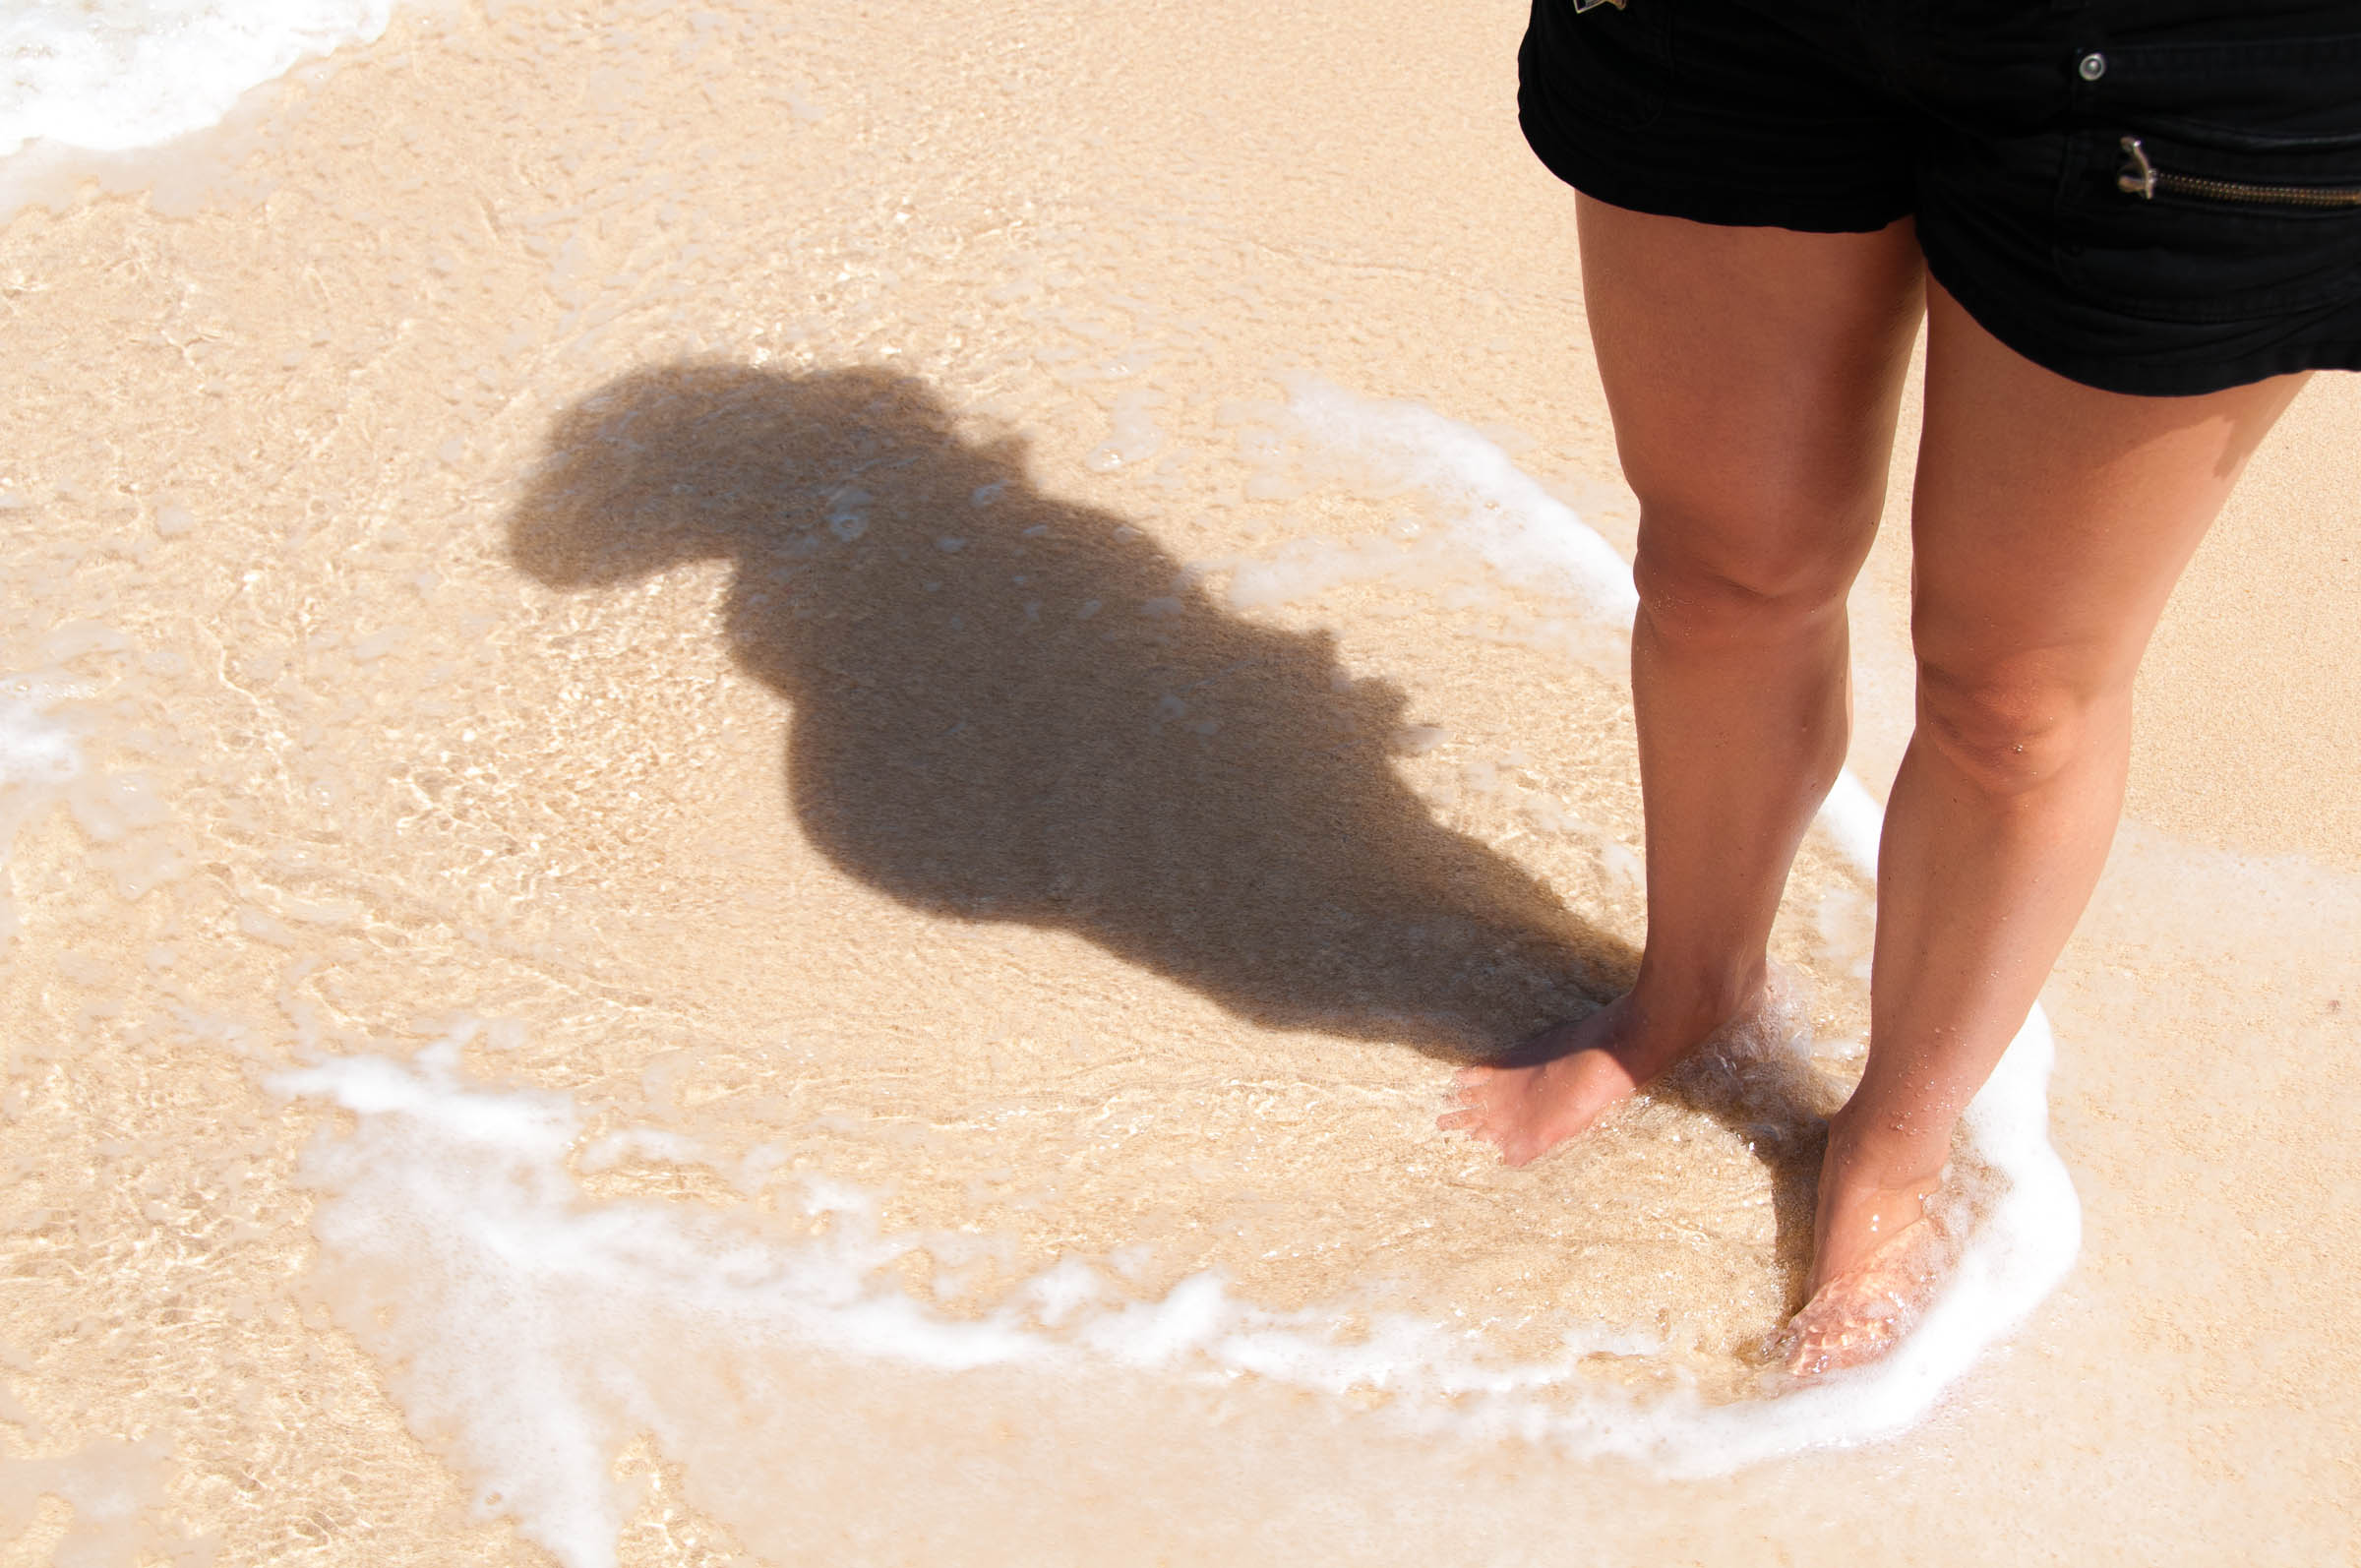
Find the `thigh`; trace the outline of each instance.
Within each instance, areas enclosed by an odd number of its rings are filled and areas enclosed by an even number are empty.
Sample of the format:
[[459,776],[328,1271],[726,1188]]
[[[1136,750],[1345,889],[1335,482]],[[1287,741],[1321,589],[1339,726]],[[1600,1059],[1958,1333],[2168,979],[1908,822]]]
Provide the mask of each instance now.
[[1847,580],[1876,526],[1903,380],[1921,310],[1920,263],[1907,220],[1868,233],[1809,233],[1762,227],[1727,227],[1622,210],[1584,196],[1578,208],[1586,306],[1625,474],[1643,503],[1642,560],[1669,555],[1768,592],[1788,573],[1813,573],[1834,560]]
[[1913,509],[1913,632],[1922,667],[1942,678],[2091,697],[2128,690],[2138,659],[2177,578],[2252,452],[2304,380],[2296,374],[2196,396],[2143,396],[2096,390],[2038,367],[1992,336],[1939,284],[1929,289],[1925,415]]

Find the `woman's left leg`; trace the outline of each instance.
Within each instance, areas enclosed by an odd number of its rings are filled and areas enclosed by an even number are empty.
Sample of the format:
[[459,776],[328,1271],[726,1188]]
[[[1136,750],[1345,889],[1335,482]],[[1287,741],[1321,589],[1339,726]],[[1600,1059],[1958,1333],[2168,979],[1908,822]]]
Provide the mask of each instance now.
[[2188,398],[2141,397],[2095,391],[2039,368],[1997,341],[1930,281],[1925,413],[1913,507],[1913,635],[1918,667],[1917,725],[1891,794],[1881,849],[1870,1048],[1862,1083],[1832,1122],[1807,1297],[1829,1291],[1801,1319],[1800,1364],[1826,1363],[1833,1345],[1847,1342],[1846,1283],[1874,1294],[1877,1249],[1913,1222],[1947,1158],[1955,1122],[2026,1017],[2094,886],[2119,815],[2128,762],[2134,671],[2173,584],[2256,446],[2302,383],[2296,376]]

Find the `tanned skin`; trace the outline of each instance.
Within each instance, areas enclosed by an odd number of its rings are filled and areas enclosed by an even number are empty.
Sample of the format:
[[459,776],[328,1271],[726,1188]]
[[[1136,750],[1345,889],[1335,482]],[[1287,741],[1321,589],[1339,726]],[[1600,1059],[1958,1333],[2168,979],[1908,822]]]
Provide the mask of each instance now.
[[1862,1082],[1833,1120],[1819,1187],[1814,1256],[1790,1344],[1794,1370],[1820,1373],[1881,1355],[1892,1315],[1960,1115],[2019,1029],[2093,889],[2120,813],[2128,763],[2133,675],[2172,587],[2255,448],[2303,383],[2293,375],[2198,397],[2140,397],[2096,391],[2043,370],[1999,342],[1925,275],[1912,224],[1837,235],[1709,225],[1629,211],[1579,198],[1585,303],[1626,476],[1641,503],[1632,672],[1647,836],[1648,936],[1634,987],[1599,1012],[1544,1033],[1507,1066],[1468,1068],[1441,1125],[1488,1139],[1520,1166],[1575,1136],[1723,1027],[1763,1004],[1768,935],[1793,854],[1846,754],[1849,703],[1845,599],[1880,517],[1904,375],[1922,314],[1928,334],[1922,438],[1911,506],[1916,726],[1890,794],[1880,853],[1869,1050]]

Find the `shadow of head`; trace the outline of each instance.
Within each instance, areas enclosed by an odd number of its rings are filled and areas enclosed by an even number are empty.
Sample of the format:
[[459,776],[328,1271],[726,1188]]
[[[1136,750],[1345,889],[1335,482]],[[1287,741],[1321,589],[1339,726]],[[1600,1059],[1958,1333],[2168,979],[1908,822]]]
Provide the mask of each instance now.
[[622,583],[696,558],[733,561],[726,629],[735,659],[789,702],[788,803],[804,830],[835,866],[910,904],[958,921],[1012,921],[1070,930],[1264,1026],[1327,1030],[1456,1055],[1485,1054],[1552,1018],[1579,1011],[1630,967],[1626,948],[1575,918],[1536,879],[1483,844],[1437,824],[1391,764],[1404,699],[1394,688],[1342,670],[1329,635],[1273,630],[1227,615],[1154,541],[1117,515],[1046,495],[1029,482],[1021,441],[970,439],[925,385],[875,368],[796,375],[697,362],[625,377],[567,412],[509,527],[514,560],[542,582],[575,588]]

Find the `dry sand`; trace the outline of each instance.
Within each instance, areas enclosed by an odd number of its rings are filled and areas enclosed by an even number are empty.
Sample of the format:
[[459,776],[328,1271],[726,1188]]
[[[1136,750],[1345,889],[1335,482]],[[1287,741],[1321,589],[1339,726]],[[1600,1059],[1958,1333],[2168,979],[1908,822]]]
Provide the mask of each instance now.
[[[1610,988],[1637,938],[1637,802],[1625,696],[1537,601],[1420,544],[1400,571],[1341,570],[1437,519],[1289,446],[1287,377],[1421,403],[1487,432],[1626,551],[1632,520],[1584,336],[1569,197],[1522,150],[1510,101],[1518,8],[976,5],[724,4],[402,17],[384,40],[273,94],[252,145],[192,213],[97,193],[16,215],[0,238],[2,669],[45,683],[88,762],[57,806],[9,822],[16,930],[0,975],[7,1183],[0,1562],[541,1562],[433,1392],[424,1288],[338,1251],[302,1151],[355,1122],[269,1088],[272,1073],[324,1055],[407,1055],[472,1021],[471,1074],[571,1094],[588,1132],[668,1130],[578,1170],[589,1210],[636,1196],[793,1230],[808,1175],[880,1193],[879,1225],[987,1238],[903,1256],[898,1287],[956,1319],[1067,1255],[1103,1259],[1143,1301],[1209,1266],[1270,1308],[1379,1300],[1532,1356],[1573,1321],[1634,1327],[1667,1347],[1620,1375],[1744,1387],[1750,1348],[1791,1305],[1809,1158],[1694,1084],[1525,1173],[1430,1128],[1451,1060]],[[2325,1562],[2350,1560],[2361,1379],[2352,1171],[2361,1167],[2361,379],[2323,377],[2298,399],[2192,570],[2146,670],[2129,819],[2107,880],[2054,979],[2056,1137],[2088,1208],[2086,1250],[2066,1288],[1907,1437],[1684,1482],[1529,1442],[1407,1430],[1380,1400],[1130,1371],[940,1370],[772,1347],[677,1361],[712,1418],[637,1431],[614,1458],[623,1563],[1352,1562]],[[1815,844],[1777,938],[1826,1041],[1859,1034],[1862,884]],[[1905,530],[1889,525],[1858,593],[1861,772],[1879,794],[1907,731]],[[497,1332],[469,1353],[486,1387],[532,1374]],[[1279,591],[1244,592],[1241,563],[1294,563]]]

